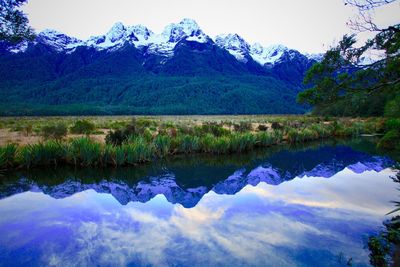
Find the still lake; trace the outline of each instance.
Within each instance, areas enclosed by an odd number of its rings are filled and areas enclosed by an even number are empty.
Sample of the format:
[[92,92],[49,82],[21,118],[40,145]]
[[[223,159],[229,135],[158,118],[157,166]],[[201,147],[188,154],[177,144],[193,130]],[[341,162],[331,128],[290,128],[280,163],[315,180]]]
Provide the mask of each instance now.
[[369,266],[367,243],[368,235],[374,234],[382,228],[382,222],[391,217],[384,215],[394,208],[392,201],[398,199],[397,185],[390,179],[396,172],[392,167],[395,162],[389,157],[377,153],[374,149],[374,144],[369,138],[347,141],[334,141],[306,145],[301,147],[277,147],[260,150],[244,155],[216,156],[178,156],[172,160],[156,162],[142,166],[120,169],[80,169],[64,168],[3,173],[0,177],[0,266],[345,266],[348,262],[355,266]]

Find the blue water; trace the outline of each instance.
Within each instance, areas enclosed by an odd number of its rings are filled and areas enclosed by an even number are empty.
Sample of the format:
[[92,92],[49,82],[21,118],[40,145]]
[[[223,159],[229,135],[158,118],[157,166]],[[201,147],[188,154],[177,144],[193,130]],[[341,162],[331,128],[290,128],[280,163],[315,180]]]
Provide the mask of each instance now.
[[311,147],[279,149],[255,152],[247,155],[222,157],[187,156],[166,162],[158,162],[145,166],[116,170],[87,169],[83,170],[66,169],[22,171],[4,175],[0,180],[0,266],[345,266],[349,261],[355,266],[369,266],[369,260],[366,239],[380,229],[384,220],[390,217],[384,215],[394,208],[391,201],[398,198],[396,184],[389,178],[396,173],[391,167],[394,163],[390,158],[379,155],[357,143],[344,144],[324,144]]

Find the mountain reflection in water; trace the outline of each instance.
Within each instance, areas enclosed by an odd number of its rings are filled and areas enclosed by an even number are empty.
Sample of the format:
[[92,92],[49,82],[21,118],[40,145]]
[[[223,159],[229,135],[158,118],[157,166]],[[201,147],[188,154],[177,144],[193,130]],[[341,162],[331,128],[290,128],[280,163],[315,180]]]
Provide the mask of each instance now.
[[393,161],[383,156],[373,156],[367,153],[355,150],[348,146],[340,145],[335,146],[329,145],[315,148],[276,151],[271,154],[262,153],[218,158],[199,156],[183,157],[170,162],[161,162],[135,168],[117,169],[113,170],[93,169],[74,170],[65,168],[52,171],[37,170],[27,173],[17,173],[0,183],[0,199],[23,191],[42,192],[56,199],[65,198],[82,191],[92,189],[99,193],[109,193],[123,205],[133,201],[146,202],[160,194],[164,195],[170,203],[178,203],[187,208],[193,208],[207,192],[212,191],[218,194],[235,194],[248,185],[255,186],[261,182],[273,185],[278,185],[286,181],[290,181],[296,177],[321,177],[328,178],[346,168],[355,173],[361,173],[372,170],[378,172],[393,165]]
[[317,144],[311,146],[290,148],[278,147],[255,151],[249,154],[212,157],[197,155],[193,156],[183,155],[173,160],[153,162],[147,165],[121,169],[84,169],[76,170],[67,168],[21,171],[5,174],[0,180],[0,266],[260,266],[346,266],[349,262],[354,266],[369,266],[368,251],[365,246],[368,236],[379,231],[386,213],[394,208],[390,201],[396,199],[398,192],[390,177],[394,172],[390,158],[376,154],[373,143],[355,140],[350,142]]

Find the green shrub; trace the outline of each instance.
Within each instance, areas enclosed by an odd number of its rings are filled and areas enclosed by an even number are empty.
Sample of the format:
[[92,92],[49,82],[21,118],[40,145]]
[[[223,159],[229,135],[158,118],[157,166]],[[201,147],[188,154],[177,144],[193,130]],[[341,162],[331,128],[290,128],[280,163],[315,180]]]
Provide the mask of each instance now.
[[216,137],[215,139],[212,143],[211,152],[215,154],[225,154],[229,153],[231,149],[230,146],[230,138],[226,136]]
[[218,124],[215,122],[207,122],[202,125],[203,126],[198,126],[194,127],[194,129],[195,135],[200,136],[208,134],[212,134],[213,136],[218,137],[230,134],[230,131],[227,129],[223,128],[223,126]]
[[241,133],[245,132],[250,131],[252,130],[252,126],[250,122],[245,122],[243,121],[238,124],[236,124],[235,123],[234,128],[236,132],[241,132]]
[[123,145],[123,149],[125,150],[126,160],[128,164],[134,164],[142,162],[150,161],[151,158],[154,153],[154,148],[152,144],[148,144],[143,137],[137,137],[133,139],[132,139],[127,143]]
[[331,136],[331,134],[330,127],[324,124],[314,124],[309,127],[309,128],[314,131],[318,134],[318,138],[323,138]]
[[103,151],[102,158],[101,162],[102,160],[103,165],[117,165],[116,162],[116,148],[112,145],[110,145],[106,144]]
[[128,136],[125,135],[122,130],[118,129],[117,130],[111,131],[106,135],[105,140],[106,144],[117,146],[123,145],[122,144],[123,142],[127,140]]
[[125,148],[122,146],[117,146],[115,149],[115,165],[117,166],[121,166],[125,164],[126,163],[126,159]]
[[87,120],[79,120],[74,123],[74,125],[70,128],[70,132],[76,134],[89,134],[93,132],[96,128],[94,124],[91,122]]
[[392,100],[387,102],[384,109],[384,115],[387,117],[394,117],[399,118],[400,116],[400,94],[399,94]]
[[168,154],[169,154],[171,143],[171,137],[166,135],[158,135],[154,140],[153,142],[156,152],[159,156],[164,157]]
[[261,131],[267,131],[268,130],[268,126],[261,124],[258,126],[258,130]]
[[73,161],[75,165],[88,166],[96,165],[101,163],[102,157],[102,153],[101,144],[94,142],[86,137],[81,138],[77,138],[72,140],[69,147],[68,155]]
[[378,147],[382,149],[389,150],[400,150],[400,131],[394,130],[390,130],[382,137],[378,143]]
[[46,142],[42,143],[27,145],[22,147],[20,155],[21,159],[20,160],[23,166],[28,168],[37,166],[56,165],[61,161],[65,161],[67,154],[67,149],[65,144],[55,141],[50,140]]
[[105,140],[106,144],[110,144],[114,145],[119,146],[123,143],[131,136],[137,136],[144,135],[146,132],[147,128],[145,128],[141,125],[138,125],[138,124],[135,118],[133,118],[131,122],[128,124],[122,129],[117,129],[114,131],[110,131],[106,136]]
[[294,143],[298,142],[300,138],[299,139],[299,134],[297,130],[295,129],[289,129],[287,133],[287,135],[289,143]]
[[274,121],[273,123],[272,121],[271,127],[272,129],[277,130],[282,130],[284,128],[282,124],[278,122]]
[[273,133],[262,132],[262,133],[257,134],[256,138],[257,142],[256,140],[258,146],[269,146],[276,143],[276,141],[273,135]]
[[388,131],[395,130],[400,132],[400,119],[388,119],[387,121],[386,119],[385,126],[385,131]]
[[63,139],[67,134],[68,130],[67,127],[64,123],[59,123],[57,124],[51,125],[47,125],[42,127],[42,134],[45,139],[49,139],[50,138],[54,139],[59,140]]
[[233,134],[231,137],[230,144],[230,150],[233,152],[238,152],[238,153],[250,150],[255,146],[256,142],[256,140],[255,136],[249,133],[244,133],[246,134]]
[[300,138],[302,142],[307,141],[315,140],[319,138],[319,136],[318,132],[314,130],[309,128],[304,128],[306,129],[300,130]]
[[213,143],[215,138],[212,134],[206,134],[206,135],[200,138],[200,143],[201,151],[205,152],[206,153],[210,153],[212,150]]

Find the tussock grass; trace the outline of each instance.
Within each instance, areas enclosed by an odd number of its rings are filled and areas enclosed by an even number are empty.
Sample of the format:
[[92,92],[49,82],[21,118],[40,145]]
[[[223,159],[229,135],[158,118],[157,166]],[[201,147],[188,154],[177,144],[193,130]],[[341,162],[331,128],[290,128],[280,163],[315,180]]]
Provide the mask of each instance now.
[[[300,143],[337,136],[356,136],[362,133],[381,131],[386,128],[398,130],[399,121],[391,121],[386,124],[377,119],[363,120],[324,119],[312,117],[276,117],[260,117],[254,116],[247,119],[230,117],[232,120],[225,119],[210,121],[201,121],[200,118],[191,124],[180,121],[157,120],[146,118],[133,119],[124,118],[122,126],[110,132],[105,144],[94,141],[89,136],[72,139],[49,140],[36,144],[23,146],[9,145],[0,148],[0,169],[10,169],[18,167],[27,168],[42,166],[56,166],[60,164],[70,164],[78,167],[97,166],[112,166],[116,167],[134,165],[177,154],[208,153],[217,155],[235,153],[241,153],[252,150],[257,147],[267,147],[284,143]],[[78,121],[75,119],[68,122],[60,121],[66,125],[72,125],[77,132],[90,132],[94,126],[105,122],[87,123],[83,120]],[[253,121],[266,124],[261,130],[253,125]],[[391,142],[399,135],[392,134],[386,138]],[[110,121],[115,125],[119,121]],[[22,124],[14,121],[13,125]]]

